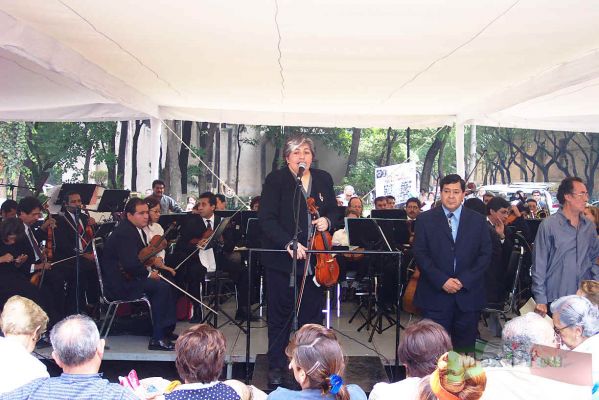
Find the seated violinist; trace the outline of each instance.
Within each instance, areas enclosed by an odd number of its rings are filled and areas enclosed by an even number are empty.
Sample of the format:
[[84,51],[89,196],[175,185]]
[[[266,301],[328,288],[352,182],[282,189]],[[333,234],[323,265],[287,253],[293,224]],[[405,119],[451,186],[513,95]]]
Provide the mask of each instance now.
[[173,332],[176,322],[175,296],[173,290],[169,284],[161,280],[158,272],[151,266],[147,267],[142,264],[138,256],[140,251],[146,247],[149,239],[143,229],[148,224],[149,214],[148,207],[142,199],[132,198],[126,203],[124,218],[109,237],[104,247],[104,252],[102,260],[102,271],[107,297],[112,300],[118,299],[126,300],[139,298],[145,294],[151,303],[153,324],[153,333],[148,346],[148,350],[174,350],[173,342],[177,337]]
[[[168,243],[164,237],[165,233],[163,227],[158,223],[161,213],[160,203],[158,199],[153,196],[149,196],[144,199],[144,202],[148,205],[149,211],[149,218],[148,225],[143,228],[144,231],[149,242],[153,242],[153,239],[157,241],[157,246],[164,247],[168,247]],[[163,249],[153,255],[155,264],[158,268],[168,272],[173,276],[176,276],[176,271],[172,268],[169,267],[164,264],[166,251]],[[162,240],[153,238],[162,238]]]
[[[177,274],[178,281],[182,284],[187,284],[189,293],[198,298],[200,297],[200,287],[205,278],[207,272],[227,272],[232,281],[236,283],[239,291],[238,302],[239,308],[236,314],[236,319],[244,319],[247,315],[247,274],[240,265],[230,261],[231,257],[223,257],[223,252],[231,253],[235,245],[227,229],[221,239],[222,247],[203,250],[199,250],[197,254],[191,254],[197,250],[197,246],[204,244],[221,221],[221,217],[214,214],[217,203],[217,197],[212,192],[205,192],[200,195],[191,215],[183,226],[175,248],[176,259],[181,262],[191,255],[181,267],[182,273]],[[196,312],[190,322],[201,322],[201,316],[199,312]]]
[[[67,301],[67,312],[71,314],[81,312],[93,313],[99,302],[99,282],[94,259],[91,249],[91,242],[93,238],[93,227],[96,223],[94,219],[81,211],[84,207],[81,200],[81,196],[78,192],[72,191],[66,194],[63,208],[61,213],[57,219],[57,223],[54,229],[54,242],[55,250],[54,261],[61,261],[54,266],[63,272],[67,285],[66,295]],[[79,288],[77,289],[77,271],[76,248],[80,250],[79,265]],[[79,310],[76,302],[77,290],[79,295],[78,303]]]
[[23,254],[27,257],[20,257],[23,262],[15,264],[20,273],[38,287],[46,298],[52,298],[55,306],[54,315],[50,315],[51,321],[57,321],[65,316],[65,278],[63,272],[57,268],[53,268],[48,258],[48,251],[41,246],[48,238],[48,229],[56,227],[56,221],[52,218],[48,218],[37,230],[32,227],[38,223],[42,216],[42,204],[35,197],[26,197],[20,200],[18,207],[18,219],[23,224],[24,233],[15,243],[13,256],[17,258]]

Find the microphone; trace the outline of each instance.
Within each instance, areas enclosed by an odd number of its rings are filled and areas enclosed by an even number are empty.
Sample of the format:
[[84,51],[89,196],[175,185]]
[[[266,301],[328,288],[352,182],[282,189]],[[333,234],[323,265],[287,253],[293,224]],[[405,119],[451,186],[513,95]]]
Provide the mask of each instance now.
[[302,177],[305,170],[306,170],[307,166],[305,162],[300,162],[298,165],[298,170],[297,177],[300,178]]

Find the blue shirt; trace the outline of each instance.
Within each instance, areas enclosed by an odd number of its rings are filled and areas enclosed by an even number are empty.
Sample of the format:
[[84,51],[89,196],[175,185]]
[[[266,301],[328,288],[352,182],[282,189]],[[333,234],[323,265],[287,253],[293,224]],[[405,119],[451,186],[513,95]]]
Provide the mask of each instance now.
[[60,376],[51,378],[38,379],[9,393],[2,395],[2,400],[17,400],[21,399],[34,400],[38,399],[43,400],[60,400],[64,399],[77,400],[107,400],[112,399],[117,400],[121,399],[126,400],[138,400],[138,397],[129,389],[102,378],[102,374],[93,374],[77,375],[64,373]]
[[[268,396],[267,400],[313,400],[334,399],[335,395],[328,393],[324,396],[322,394],[321,389],[307,389],[299,391],[295,391],[280,387],[279,387]],[[350,396],[350,400],[367,400],[366,393],[357,385],[351,384],[346,386]]]
[[[451,219],[451,227],[452,235],[454,242],[456,241],[459,225],[460,218],[463,205],[461,205],[454,211],[453,212],[453,216]],[[442,206],[443,210],[447,218],[451,212],[444,206]]]

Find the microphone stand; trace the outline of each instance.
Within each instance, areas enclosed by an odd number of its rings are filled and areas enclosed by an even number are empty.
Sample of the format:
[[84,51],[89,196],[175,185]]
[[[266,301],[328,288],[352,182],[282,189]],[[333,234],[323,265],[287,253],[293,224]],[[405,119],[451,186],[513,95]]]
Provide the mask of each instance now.
[[79,288],[80,281],[79,273],[80,271],[80,256],[83,249],[81,249],[81,241],[80,236],[78,233],[78,229],[80,222],[80,217],[81,209],[78,207],[74,207],[73,213],[75,222],[75,257],[76,261],[75,265],[76,271],[76,292],[75,290],[76,298],[76,311],[78,315],[80,312],[79,295],[80,287]]
[[296,204],[294,205],[295,209],[295,220],[294,235],[292,241],[293,256],[292,259],[292,268],[289,286],[294,288],[294,297],[292,313],[293,317],[292,322],[292,332],[298,331],[298,315],[297,311],[298,305],[297,303],[298,299],[297,272],[297,254],[299,239],[298,241],[299,228],[300,202],[302,194],[301,193],[302,187],[301,174],[296,175],[296,186],[295,191],[298,195],[297,196]]

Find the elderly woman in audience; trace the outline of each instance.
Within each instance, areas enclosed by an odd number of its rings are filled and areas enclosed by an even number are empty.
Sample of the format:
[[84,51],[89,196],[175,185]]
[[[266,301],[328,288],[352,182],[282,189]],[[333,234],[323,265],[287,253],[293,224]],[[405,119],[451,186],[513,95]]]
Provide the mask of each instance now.
[[27,298],[19,296],[12,296],[5,304],[0,319],[0,327],[5,337],[0,337],[0,379],[0,393],[5,393],[24,385],[36,379],[49,377],[46,366],[31,354],[40,337],[46,330],[48,318],[45,312],[36,304]]
[[233,380],[222,382],[218,380],[223,368],[226,349],[226,343],[224,335],[218,330],[207,324],[199,324],[191,327],[182,333],[177,340],[175,346],[176,359],[175,364],[180,377],[184,380],[184,384],[178,386],[171,392],[165,395],[165,400],[192,400],[196,399],[217,400],[260,399],[266,398],[265,394],[253,387],[249,387],[241,382]]
[[290,361],[289,367],[302,390],[294,391],[279,387],[269,395],[267,399],[279,400],[308,399],[366,400],[366,395],[360,387],[352,384],[346,385],[343,381],[345,365],[342,349],[333,331],[317,324],[306,324],[295,333],[285,351]]
[[446,400],[477,400],[481,398],[486,387],[487,379],[485,371],[472,357],[466,356],[451,351],[442,355],[439,359],[436,370],[429,376],[423,378],[419,385],[417,399],[422,400],[433,400],[437,399]]
[[398,359],[406,366],[406,379],[391,384],[385,383],[377,383],[369,395],[369,400],[381,400],[401,398],[414,398],[418,391],[418,386],[422,377],[429,375],[436,369],[438,360],[440,356],[452,349],[451,341],[445,329],[440,325],[430,320],[425,319],[407,327],[401,338],[398,348]]
[[592,353],[593,377],[593,382],[599,382],[599,311],[596,305],[592,304],[587,298],[575,295],[570,295],[559,298],[551,304],[551,310],[553,314],[554,329],[563,347],[577,352]]
[[[524,400],[533,399],[555,400],[588,398],[591,391],[591,386],[587,386],[567,383],[541,376],[539,372],[548,368],[536,368],[534,373],[531,368],[534,364],[533,358],[539,355],[534,346],[540,345],[555,349],[557,345],[554,331],[550,323],[538,314],[532,312],[522,316],[516,317],[505,324],[502,334],[503,353],[495,360],[483,360],[481,364],[485,367],[487,382],[483,397],[484,400],[493,399],[520,399]],[[559,374],[564,374],[567,370],[562,370]]]

